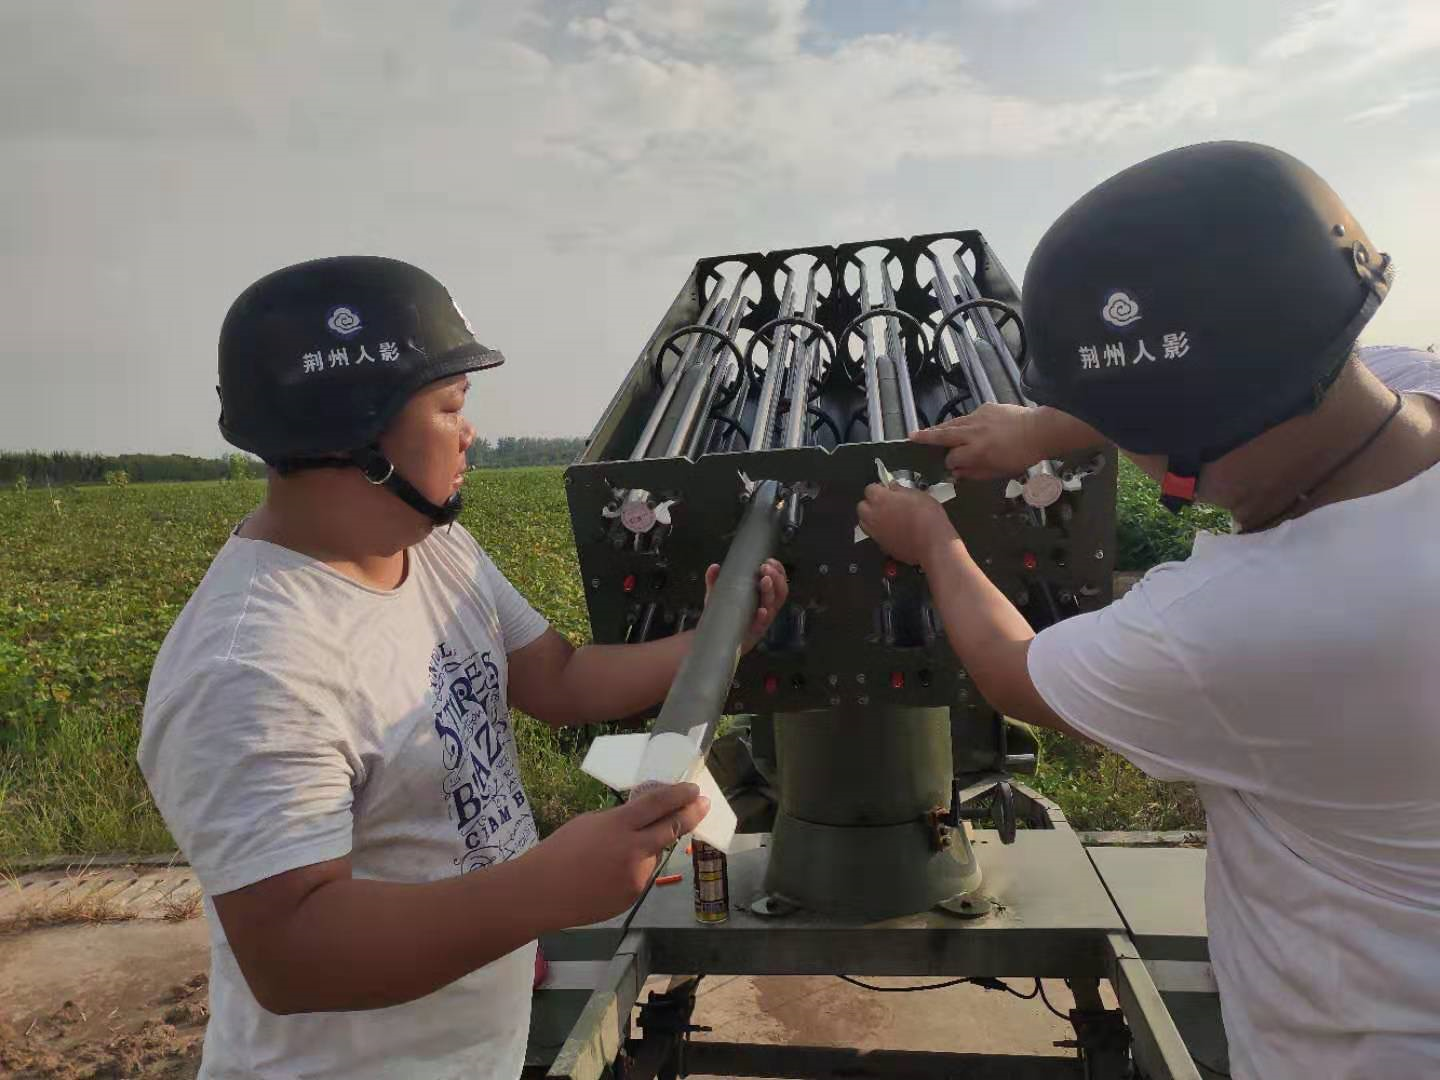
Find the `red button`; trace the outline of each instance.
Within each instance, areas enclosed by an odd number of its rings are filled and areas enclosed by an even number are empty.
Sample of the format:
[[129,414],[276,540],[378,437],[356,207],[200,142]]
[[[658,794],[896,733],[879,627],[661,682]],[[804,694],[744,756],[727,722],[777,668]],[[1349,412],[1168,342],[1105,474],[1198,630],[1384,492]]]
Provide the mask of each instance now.
[[886,577],[893,579],[898,576],[899,568],[898,564],[893,560],[888,560],[884,567],[884,573]]
[[625,577],[622,584],[622,588],[625,593],[633,592],[637,583],[637,578],[633,573]]
[[778,678],[773,674],[765,676],[764,685],[764,689],[767,694],[772,694],[776,692],[778,688]]
[[891,673],[890,681],[892,689],[903,689],[905,684],[905,677],[903,672],[896,671]]
[[1033,571],[1037,569],[1039,564],[1037,556],[1032,552],[1026,552],[1023,557],[1022,561],[1025,569],[1029,571]]

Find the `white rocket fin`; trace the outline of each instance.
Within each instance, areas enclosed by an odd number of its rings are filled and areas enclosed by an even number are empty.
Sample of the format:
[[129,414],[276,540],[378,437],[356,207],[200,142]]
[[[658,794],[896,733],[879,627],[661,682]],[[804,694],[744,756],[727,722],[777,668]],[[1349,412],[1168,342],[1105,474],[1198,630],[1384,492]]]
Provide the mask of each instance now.
[[[710,802],[709,812],[693,832],[694,837],[724,852],[728,852],[737,824],[736,815],[702,760],[695,757],[692,742],[679,733],[663,733],[652,738],[648,733],[629,733],[596,737],[581,766],[581,770],[617,792],[626,793],[640,787],[686,780],[696,783]],[[650,776],[643,781],[639,779],[643,761]],[[655,774],[663,771],[672,779],[660,779]]]

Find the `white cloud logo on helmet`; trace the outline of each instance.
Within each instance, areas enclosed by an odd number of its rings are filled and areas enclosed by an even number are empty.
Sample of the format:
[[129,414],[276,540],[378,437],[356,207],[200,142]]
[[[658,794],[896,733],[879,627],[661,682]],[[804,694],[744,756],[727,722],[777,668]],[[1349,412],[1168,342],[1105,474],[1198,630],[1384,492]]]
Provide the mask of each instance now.
[[342,305],[334,308],[329,315],[326,322],[327,327],[339,337],[347,338],[358,332],[362,327],[361,319],[353,308]]
[[1110,294],[1102,310],[1102,318],[1114,327],[1125,327],[1139,320],[1141,316],[1139,304],[1128,292],[1117,290]]

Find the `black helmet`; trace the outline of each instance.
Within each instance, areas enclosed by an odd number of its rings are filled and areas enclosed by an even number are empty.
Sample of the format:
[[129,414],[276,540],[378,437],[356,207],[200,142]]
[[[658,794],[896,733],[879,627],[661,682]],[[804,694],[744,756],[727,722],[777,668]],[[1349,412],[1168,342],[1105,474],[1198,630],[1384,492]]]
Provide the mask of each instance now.
[[310,261],[281,269],[255,282],[233,303],[223,323],[219,344],[220,430],[228,442],[256,454],[283,472],[309,467],[356,464],[374,482],[386,486],[437,523],[453,521],[461,509],[458,494],[441,507],[430,502],[397,474],[378,448],[378,436],[417,390],[441,378],[503,364],[502,354],[481,344],[444,285],[425,272],[402,261],[370,256],[343,256]]
[[1385,296],[1393,276],[1390,258],[1376,250],[1334,191],[1305,164],[1271,147],[1239,142],[1214,142],[1176,149],[1130,167],[1090,191],[1063,214],[1043,236],[1028,266],[1021,295],[1031,351],[1024,378],[1031,398],[1077,416],[1132,453],[1167,455],[1165,503],[1173,510],[1192,499],[1200,467],[1316,404],[1344,365],[1361,330]]

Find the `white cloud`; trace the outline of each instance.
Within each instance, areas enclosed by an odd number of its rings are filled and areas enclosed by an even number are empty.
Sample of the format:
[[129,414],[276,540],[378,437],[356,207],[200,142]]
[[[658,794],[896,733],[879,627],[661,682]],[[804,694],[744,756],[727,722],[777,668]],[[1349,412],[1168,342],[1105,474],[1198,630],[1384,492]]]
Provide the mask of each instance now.
[[1166,69],[1157,66],[1110,72],[1101,75],[1100,83],[1107,88],[1112,88],[1139,82],[1150,81],[1163,74]]
[[683,53],[699,52],[715,60],[745,56],[779,58],[794,54],[805,27],[806,0],[687,0],[681,4],[668,0],[616,0],[604,12],[603,22],[631,36]]
[[1043,0],[969,0],[973,5],[981,9],[1003,14],[1007,14],[1030,10],[1040,5]]
[[[32,286],[0,314],[19,334],[14,351],[55,352],[54,325],[67,326],[66,352],[94,351],[96,329],[65,318],[76,295],[107,313],[108,348],[176,366],[153,374],[152,389],[185,383],[191,357],[213,352],[214,323],[239,286],[280,262],[338,250],[374,250],[412,258],[453,282],[492,339],[518,360],[528,355],[564,365],[576,355],[630,356],[698,254],[844,239],[945,208],[916,209],[911,176],[942,177],[983,227],[999,197],[965,184],[995,161],[1018,161],[1070,147],[1089,160],[1151,153],[1221,123],[1232,128],[1284,97],[1306,94],[1350,59],[1330,60],[1350,5],[1331,4],[1263,46],[1268,64],[1190,54],[1159,70],[1123,70],[1065,99],[990,84],[966,58],[966,40],[911,31],[838,39],[814,30],[805,0],[620,0],[546,21],[543,0],[394,4],[335,2],[199,6],[175,0],[37,2],[20,21],[0,10],[0,95],[13,106],[0,115],[10,185],[28,195],[0,203],[0,231]],[[576,403],[556,403],[552,431],[579,431],[613,390],[614,372],[575,372]],[[171,332],[173,303],[160,311],[145,283],[185,265],[190,330]],[[586,288],[557,284],[556,255],[584,261]],[[1047,189],[1009,166],[1019,191],[1067,191],[1093,178],[1085,171]],[[1398,21],[1423,44],[1425,9],[1399,1]],[[490,432],[526,429],[500,402],[486,418]],[[968,0],[992,9],[1025,7],[1029,0]],[[1386,29],[1377,49],[1413,48]],[[564,316],[535,318],[562,293]],[[158,338],[177,343],[167,361],[152,346]],[[528,378],[518,362],[495,385]],[[535,394],[553,394],[554,366]]]
[[1350,123],[1361,123],[1387,119],[1407,111],[1412,105],[1436,98],[1440,92],[1432,89],[1403,92],[1389,99],[1353,113],[1346,118]]
[[1349,21],[1343,4],[1338,0],[1329,0],[1293,15],[1285,31],[1266,44],[1259,52],[1260,59],[1274,61],[1289,60],[1335,43],[1337,31]]
[[1257,53],[1262,61],[1283,62],[1309,57],[1312,64],[1324,64],[1324,68],[1315,71],[1330,79],[1347,79],[1366,73],[1383,73],[1385,66],[1440,49],[1440,5],[1431,0],[1389,0],[1381,7],[1368,0],[1328,0],[1295,14],[1285,31],[1262,46]]

